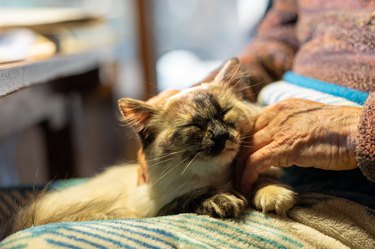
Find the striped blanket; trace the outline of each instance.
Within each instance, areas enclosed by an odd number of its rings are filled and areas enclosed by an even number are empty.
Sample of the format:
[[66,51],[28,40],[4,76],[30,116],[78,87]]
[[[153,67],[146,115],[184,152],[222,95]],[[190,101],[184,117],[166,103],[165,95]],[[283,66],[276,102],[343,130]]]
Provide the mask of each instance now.
[[224,220],[211,218],[207,216],[198,216],[194,214],[182,214],[178,215],[143,219],[122,219],[102,221],[59,223],[35,227],[19,232],[0,242],[0,249],[41,248],[68,248],[72,249],[87,248],[224,248],[375,248],[375,241],[374,210],[344,199],[320,194],[307,193],[301,195],[299,205],[291,211],[288,218],[284,218],[271,214],[265,215],[250,208],[240,220]]
[[[273,214],[263,214],[250,208],[245,213],[241,219],[217,219],[206,216],[198,216],[194,214],[187,214],[141,219],[121,219],[101,221],[57,223],[26,229],[10,236],[0,242],[0,249],[43,248],[65,248],[69,249],[92,248],[249,248],[375,248],[375,184],[370,182],[361,174],[360,170],[354,170],[342,172],[330,172],[319,170],[296,168],[291,167],[285,174],[284,181],[293,186],[300,196],[297,206],[291,210],[288,217],[280,217]],[[310,99],[328,103],[360,105],[355,101],[294,85],[284,81],[269,85],[262,92],[259,99],[263,104],[271,104],[288,97],[298,97],[305,96]],[[12,206],[21,203],[30,192],[19,189],[7,189],[0,192],[0,222],[5,221],[11,212]],[[69,185],[68,179],[65,184]]]

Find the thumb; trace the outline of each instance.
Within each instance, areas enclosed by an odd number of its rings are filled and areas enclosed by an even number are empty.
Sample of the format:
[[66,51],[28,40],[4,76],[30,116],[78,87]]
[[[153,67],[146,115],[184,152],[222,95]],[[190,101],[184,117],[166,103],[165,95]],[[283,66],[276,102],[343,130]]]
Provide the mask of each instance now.
[[257,180],[259,176],[258,172],[254,169],[252,167],[246,166],[246,167],[243,173],[242,177],[240,181],[240,191],[243,195],[247,197],[252,192],[254,184]]
[[250,155],[246,163],[242,174],[241,183],[241,192],[245,194],[250,194],[253,184],[257,181],[259,174],[263,173],[268,170],[272,166],[280,166],[279,164],[280,160],[279,159],[281,155],[281,150],[273,150],[272,144],[270,144],[257,151]]
[[273,149],[272,143],[268,145],[254,152],[254,153],[250,155],[246,163],[246,169],[251,168],[259,173],[263,173],[268,170],[271,166],[280,166],[279,164],[280,160],[279,159],[281,155],[280,150],[277,150]]

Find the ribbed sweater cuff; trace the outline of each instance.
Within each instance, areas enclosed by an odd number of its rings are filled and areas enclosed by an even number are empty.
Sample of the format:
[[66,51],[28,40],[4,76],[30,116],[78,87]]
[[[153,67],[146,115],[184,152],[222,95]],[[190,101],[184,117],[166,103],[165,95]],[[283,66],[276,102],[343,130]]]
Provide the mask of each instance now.
[[359,166],[363,173],[370,181],[375,182],[375,92],[372,92],[366,101],[362,115],[359,127],[359,132],[358,143],[356,149],[356,156]]

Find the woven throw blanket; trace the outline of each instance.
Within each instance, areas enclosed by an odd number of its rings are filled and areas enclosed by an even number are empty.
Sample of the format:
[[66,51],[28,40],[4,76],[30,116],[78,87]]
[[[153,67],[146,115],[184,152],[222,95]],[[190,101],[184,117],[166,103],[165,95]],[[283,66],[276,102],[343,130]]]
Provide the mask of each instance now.
[[375,219],[373,210],[346,200],[325,195],[311,194],[301,194],[301,199],[299,205],[291,211],[288,219],[271,214],[265,215],[252,209],[248,210],[240,220],[225,220],[191,214],[183,214],[171,216],[141,219],[122,219],[102,221],[81,222],[59,223],[30,228],[10,236],[0,243],[0,249],[39,248],[130,248],[341,248],[375,248]]

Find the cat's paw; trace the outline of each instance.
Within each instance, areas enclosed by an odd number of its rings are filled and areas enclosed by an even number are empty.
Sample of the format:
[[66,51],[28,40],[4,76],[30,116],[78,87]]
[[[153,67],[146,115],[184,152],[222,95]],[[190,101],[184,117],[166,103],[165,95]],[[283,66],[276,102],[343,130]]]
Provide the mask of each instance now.
[[210,215],[211,217],[226,218],[236,218],[240,216],[243,212],[247,206],[247,200],[241,195],[233,191],[227,191],[223,192],[220,192],[208,198],[202,202],[201,206],[197,209],[196,213],[202,215]]
[[268,185],[261,188],[257,190],[253,198],[253,203],[256,208],[264,213],[275,211],[279,215],[286,216],[287,212],[296,204],[297,194],[283,185],[279,184],[271,184],[273,185]]

